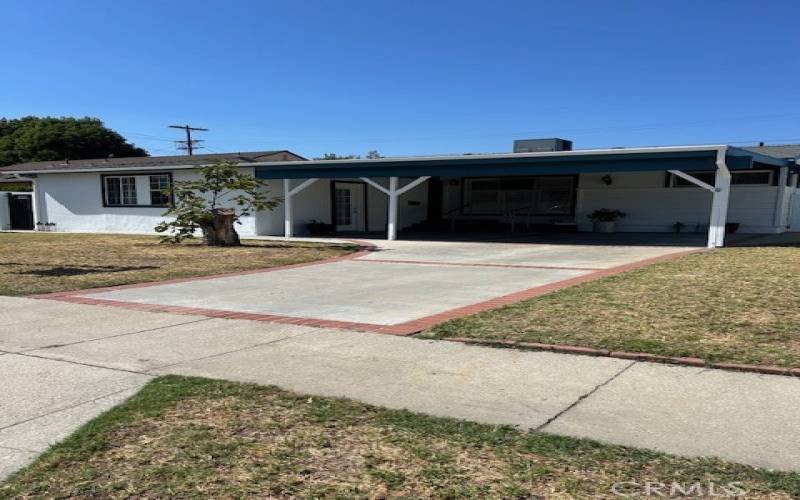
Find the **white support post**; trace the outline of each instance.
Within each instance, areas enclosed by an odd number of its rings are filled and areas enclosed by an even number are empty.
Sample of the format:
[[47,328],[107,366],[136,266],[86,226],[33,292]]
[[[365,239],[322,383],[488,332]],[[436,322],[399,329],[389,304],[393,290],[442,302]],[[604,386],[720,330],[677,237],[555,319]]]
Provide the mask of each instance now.
[[50,221],[45,219],[45,217],[41,217],[39,212],[40,200],[40,195],[36,179],[31,180],[31,189],[32,187],[31,195],[32,213],[34,225],[34,231],[38,231],[40,226],[36,226],[38,222],[42,222],[46,223]]
[[715,176],[715,185],[712,186],[684,172],[676,170],[669,170],[670,173],[686,180],[712,193],[712,205],[709,225],[707,245],[709,249],[724,246],[725,230],[725,225],[727,217],[731,179],[731,175],[725,162],[726,148],[720,148],[717,153],[716,163],[717,169]]
[[287,240],[293,236],[293,214],[292,197],[319,179],[317,178],[311,178],[304,181],[296,187],[292,188],[290,179],[284,179],[284,236]]
[[398,191],[399,177],[390,177],[389,182],[388,216],[387,229],[387,240],[396,240],[397,234],[398,203],[399,197]]
[[677,176],[682,178],[696,185],[713,193],[715,191],[715,187],[708,184],[684,172],[676,170],[669,170],[669,174],[670,173]]
[[373,187],[378,190],[382,192],[388,196],[390,193],[390,191],[376,182],[370,179],[365,177],[361,177],[360,179]]
[[786,203],[788,198],[789,188],[787,185],[789,178],[789,170],[786,166],[779,169],[779,175],[777,189],[777,193],[775,210],[773,224],[781,232],[785,231],[788,219],[786,219],[787,211],[787,207]]
[[293,225],[292,202],[291,188],[290,179],[283,179],[284,189],[284,235],[287,240],[293,236]]
[[401,195],[409,191],[415,187],[428,180],[431,176],[422,176],[412,181],[401,188],[399,186],[399,177],[390,177],[388,189],[369,178],[361,177],[360,179],[388,196],[388,207],[387,240],[396,240],[397,236],[398,224],[399,198]]
[[729,205],[729,200],[731,180],[731,174],[727,167],[725,160],[727,148],[720,148],[717,153],[715,183],[713,195],[707,247],[712,248],[724,246],[725,230]]

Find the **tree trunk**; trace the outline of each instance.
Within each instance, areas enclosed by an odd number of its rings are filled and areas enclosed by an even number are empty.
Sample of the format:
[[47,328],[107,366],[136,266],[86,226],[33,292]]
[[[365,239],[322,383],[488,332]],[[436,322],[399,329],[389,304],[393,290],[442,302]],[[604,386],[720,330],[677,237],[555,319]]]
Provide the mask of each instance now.
[[235,212],[233,209],[219,208],[212,211],[212,218],[209,223],[201,225],[204,237],[204,243],[208,246],[241,246],[239,235],[234,228],[235,216]]

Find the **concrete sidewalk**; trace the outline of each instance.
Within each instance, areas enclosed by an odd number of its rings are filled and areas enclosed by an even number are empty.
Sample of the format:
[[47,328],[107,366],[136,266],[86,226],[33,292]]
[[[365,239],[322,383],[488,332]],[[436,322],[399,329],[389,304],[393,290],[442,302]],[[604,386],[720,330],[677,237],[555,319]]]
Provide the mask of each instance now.
[[377,405],[489,423],[513,424],[533,429],[692,456],[711,455],[753,465],[786,470],[800,470],[800,379],[651,364],[615,359],[485,348],[454,343],[291,325],[157,313],[39,300],[1,297],[0,312],[0,376],[6,383],[0,385],[0,474],[9,473],[89,419],[127,397],[156,374],[182,374],[269,384],[304,393],[352,398]]

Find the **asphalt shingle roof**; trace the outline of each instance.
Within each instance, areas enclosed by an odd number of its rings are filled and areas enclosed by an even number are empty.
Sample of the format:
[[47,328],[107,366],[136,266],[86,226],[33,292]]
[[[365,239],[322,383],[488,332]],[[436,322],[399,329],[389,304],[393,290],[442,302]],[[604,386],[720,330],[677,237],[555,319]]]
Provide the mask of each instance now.
[[742,149],[757,153],[763,154],[774,157],[788,159],[794,158],[800,156],[800,144],[787,144],[783,145],[769,145],[761,146],[743,147]]
[[275,151],[266,151],[208,154],[169,156],[160,156],[92,159],[61,161],[43,161],[23,163],[0,168],[0,172],[58,171],[63,170],[89,170],[140,167],[165,167],[182,165],[206,165],[220,159],[226,159],[238,163],[247,163],[277,161],[305,160],[306,159],[287,150],[279,150]]

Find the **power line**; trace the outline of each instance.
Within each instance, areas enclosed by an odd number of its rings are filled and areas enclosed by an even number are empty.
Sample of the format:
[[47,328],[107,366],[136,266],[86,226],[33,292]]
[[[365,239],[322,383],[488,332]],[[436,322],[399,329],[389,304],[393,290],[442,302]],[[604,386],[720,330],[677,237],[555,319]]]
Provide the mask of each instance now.
[[193,150],[201,148],[203,147],[195,145],[204,141],[202,140],[193,140],[191,136],[191,131],[209,131],[205,128],[193,127],[187,124],[188,125],[170,125],[169,128],[183,129],[186,134],[186,139],[181,141],[173,141],[178,144],[177,149],[186,150],[190,156],[193,155]]

